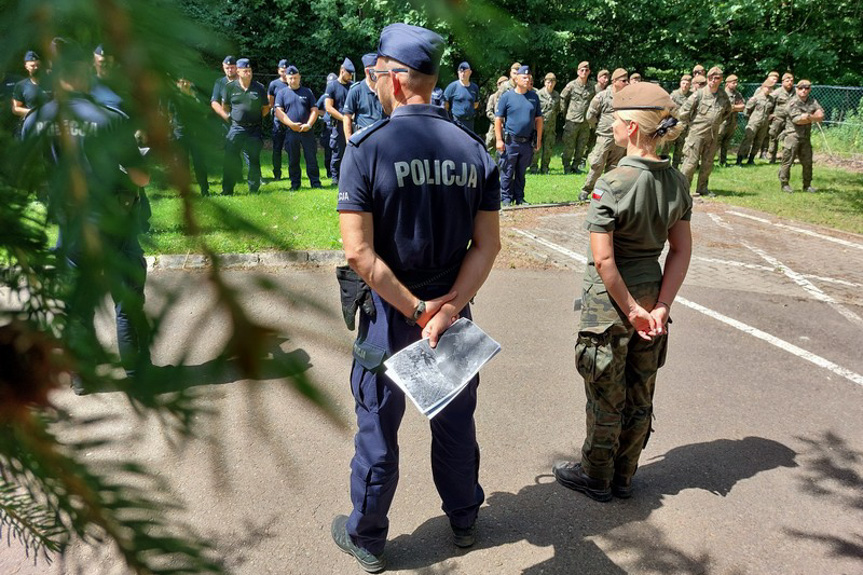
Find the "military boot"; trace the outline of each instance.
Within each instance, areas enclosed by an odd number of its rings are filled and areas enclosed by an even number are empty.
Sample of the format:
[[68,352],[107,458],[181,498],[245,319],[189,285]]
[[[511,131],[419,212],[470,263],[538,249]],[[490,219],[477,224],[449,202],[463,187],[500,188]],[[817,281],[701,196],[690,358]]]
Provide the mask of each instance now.
[[747,165],[754,165],[755,154],[751,154],[753,155],[750,155],[747,161]]
[[743,163],[743,156],[739,154],[738,153],[736,160],[735,166],[740,167],[742,167]]
[[793,193],[793,188],[787,183],[783,183],[781,189],[783,192],[788,193]]
[[804,191],[808,193],[816,193],[819,191],[818,190],[810,185],[808,186],[804,186]]
[[607,502],[611,500],[612,496],[612,491],[610,485],[610,481],[594,479],[587,475],[584,471],[580,463],[562,461],[556,462],[553,466],[553,473],[558,483],[572,490],[578,491],[599,502]]
[[588,201],[590,196],[590,192],[586,190],[582,190],[579,195],[578,199],[580,202],[584,202]]
[[632,497],[632,478],[615,474],[615,475],[611,483],[611,491],[614,496],[623,499],[627,499]]

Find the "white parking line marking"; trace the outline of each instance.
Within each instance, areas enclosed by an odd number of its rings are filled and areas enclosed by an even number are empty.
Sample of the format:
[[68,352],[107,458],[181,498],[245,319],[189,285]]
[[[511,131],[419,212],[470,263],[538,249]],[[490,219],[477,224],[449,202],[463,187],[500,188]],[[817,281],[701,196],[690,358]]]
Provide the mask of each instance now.
[[715,214],[709,213],[708,217],[712,220],[719,226],[725,229],[731,230],[734,228],[728,224],[719,216]]
[[[776,268],[759,264],[753,264],[739,261],[699,256],[692,256],[694,260],[702,261],[706,263],[715,263],[729,266],[773,273],[776,271]],[[799,274],[806,278],[816,280],[821,282],[857,288],[863,288],[863,284],[855,283],[840,279],[809,274]]]
[[[859,374],[763,331],[684,298],[678,295],[675,301],[685,306],[770,344],[849,380],[856,384],[863,386],[863,375]],[[518,229],[514,229],[515,232],[545,246],[582,263],[586,263],[586,257],[528,232]]]
[[725,213],[745,218],[763,223],[802,234],[833,242],[848,247],[863,250],[863,244],[859,244],[838,238],[817,233],[810,230],[799,228],[776,222],[772,222],[762,218],[734,211],[728,211]]

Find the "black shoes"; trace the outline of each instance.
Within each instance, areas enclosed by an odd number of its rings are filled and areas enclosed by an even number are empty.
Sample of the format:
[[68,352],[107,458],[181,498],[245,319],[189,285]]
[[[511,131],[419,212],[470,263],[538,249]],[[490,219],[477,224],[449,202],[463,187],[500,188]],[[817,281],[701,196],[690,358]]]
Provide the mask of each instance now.
[[614,496],[623,499],[627,499],[632,497],[632,482],[631,478],[625,478],[616,474],[611,483],[611,491]]
[[469,527],[462,529],[451,524],[453,535],[453,543],[460,548],[467,548],[471,547],[475,544],[476,534],[476,527],[475,522]]
[[580,463],[562,461],[554,464],[552,470],[557,482],[566,487],[573,490],[578,491],[599,502],[609,502],[612,498],[612,491],[609,480],[599,480],[589,477],[584,471]]
[[583,202],[585,202],[589,200],[590,196],[590,192],[586,191],[587,190],[582,190],[579,195],[578,200],[578,201]]
[[366,550],[356,545],[348,534],[346,528],[348,517],[344,515],[338,515],[333,520],[331,528],[331,532],[333,540],[338,547],[343,551],[353,556],[362,569],[369,573],[378,573],[382,571],[386,568],[386,562],[382,554],[377,556]]

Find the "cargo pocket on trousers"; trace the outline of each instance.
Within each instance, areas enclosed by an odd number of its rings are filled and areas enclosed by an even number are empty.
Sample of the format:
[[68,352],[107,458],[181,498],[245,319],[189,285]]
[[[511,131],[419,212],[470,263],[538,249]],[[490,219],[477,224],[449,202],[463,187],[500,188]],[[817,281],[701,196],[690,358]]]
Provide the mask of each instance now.
[[354,471],[356,478],[363,482],[364,486],[363,495],[363,499],[360,511],[364,514],[375,513],[381,498],[387,479],[385,474],[382,469],[367,464],[363,461],[355,460],[353,464],[355,467]]
[[592,328],[604,330],[599,332],[583,330],[579,332],[575,350],[575,359],[577,372],[586,380],[594,382],[598,380],[611,364],[613,359],[613,352],[611,332],[611,325],[598,328]]

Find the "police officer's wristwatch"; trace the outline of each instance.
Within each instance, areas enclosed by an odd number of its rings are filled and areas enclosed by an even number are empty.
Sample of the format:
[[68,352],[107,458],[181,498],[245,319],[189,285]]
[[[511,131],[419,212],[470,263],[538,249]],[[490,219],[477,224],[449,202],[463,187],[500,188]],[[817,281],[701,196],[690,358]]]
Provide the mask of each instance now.
[[408,325],[412,326],[416,325],[419,318],[426,310],[426,301],[420,300],[415,308],[412,317],[406,317],[405,320]]

